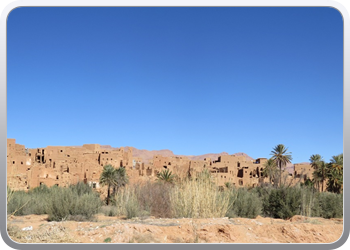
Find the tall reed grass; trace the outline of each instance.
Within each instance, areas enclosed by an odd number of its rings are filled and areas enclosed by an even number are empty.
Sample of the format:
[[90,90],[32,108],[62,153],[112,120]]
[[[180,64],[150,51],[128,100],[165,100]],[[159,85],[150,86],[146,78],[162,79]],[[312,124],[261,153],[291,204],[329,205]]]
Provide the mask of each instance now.
[[172,211],[174,217],[197,218],[213,218],[224,217],[231,206],[232,198],[229,191],[220,191],[216,184],[215,184],[207,171],[204,171],[198,175],[196,179],[185,179],[183,180],[171,190],[170,197]]

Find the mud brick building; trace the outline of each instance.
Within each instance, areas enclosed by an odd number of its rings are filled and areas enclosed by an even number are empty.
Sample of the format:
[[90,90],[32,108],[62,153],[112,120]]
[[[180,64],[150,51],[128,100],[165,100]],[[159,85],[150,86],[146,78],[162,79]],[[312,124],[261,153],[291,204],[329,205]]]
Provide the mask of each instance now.
[[[182,177],[189,174],[194,177],[206,168],[212,175],[214,180],[218,186],[223,187],[228,183],[237,187],[254,187],[268,182],[268,178],[265,178],[262,173],[267,158],[259,158],[254,160],[244,155],[220,155],[217,159],[205,158],[202,160],[192,160],[184,156],[170,156],[154,155],[152,160],[145,161],[140,157],[133,157],[132,148],[103,148],[98,144],[85,144],[81,146],[72,147],[58,146],[47,146],[46,148],[26,149],[24,145],[17,144],[15,139],[7,139],[7,183],[9,187],[15,190],[27,190],[44,184],[48,186],[56,185],[63,187],[82,181],[92,186],[93,188],[100,189],[99,180],[104,165],[110,164],[115,167],[125,167],[129,177],[130,183],[134,183],[147,180],[155,180],[159,172],[168,169],[178,176]],[[309,164],[295,164],[286,169],[283,174],[290,183],[295,183],[301,178],[312,178],[312,174],[313,170]]]

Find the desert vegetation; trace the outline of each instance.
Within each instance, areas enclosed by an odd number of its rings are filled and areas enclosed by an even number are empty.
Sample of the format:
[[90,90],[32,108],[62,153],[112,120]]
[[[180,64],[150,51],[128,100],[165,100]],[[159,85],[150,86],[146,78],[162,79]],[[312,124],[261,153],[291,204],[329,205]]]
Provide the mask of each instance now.
[[242,188],[228,187],[222,190],[217,187],[207,172],[203,172],[200,176],[194,179],[187,179],[172,183],[166,182],[149,182],[142,184],[125,186],[112,195],[109,206],[88,184],[80,183],[64,188],[54,186],[49,188],[43,185],[28,192],[20,191],[13,192],[12,196],[8,203],[8,215],[48,214],[50,220],[58,221],[65,220],[74,220],[78,221],[93,220],[96,214],[102,213],[108,216],[123,216],[127,218],[151,216],[158,218],[210,218],[227,217],[232,218],[237,217],[254,218],[258,216],[287,219],[295,215],[302,215],[310,217],[339,218],[343,217],[343,193],[319,192],[313,187],[302,185],[291,187],[284,186],[280,187],[269,186],[250,188]]
[[[128,177],[124,168],[115,168],[110,165],[105,166],[100,179],[101,184],[107,186],[107,198],[102,198],[89,184],[79,183],[65,188],[56,186],[48,187],[44,185],[27,191],[11,191],[8,187],[7,211],[8,215],[48,214],[48,220],[53,221],[72,220],[81,221],[94,220],[96,214],[101,213],[107,216],[122,216],[129,218],[151,216],[158,218],[202,218],[237,217],[254,218],[259,215],[265,217],[288,219],[296,215],[301,215],[310,217],[339,218],[343,217],[343,200],[342,187],[343,155],[333,156],[329,163],[324,162],[320,155],[311,155],[310,161],[314,169],[313,179],[301,182],[294,186],[285,185],[281,177],[281,166],[291,160],[291,156],[284,145],[280,144],[273,149],[271,158],[265,163],[264,176],[270,180],[262,186],[251,188],[236,188],[228,182],[225,188],[218,187],[209,171],[205,170],[195,176],[180,178],[166,169],[158,174],[158,181],[128,185]],[[326,180],[326,187],[322,186]]]

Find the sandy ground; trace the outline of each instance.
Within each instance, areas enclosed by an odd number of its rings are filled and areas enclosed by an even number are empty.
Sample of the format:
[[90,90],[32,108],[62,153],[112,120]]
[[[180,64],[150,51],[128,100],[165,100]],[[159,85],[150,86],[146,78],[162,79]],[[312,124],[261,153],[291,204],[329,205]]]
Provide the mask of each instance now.
[[[31,215],[27,216],[12,216],[8,218],[8,228],[10,236],[16,242],[36,243],[40,242],[45,243],[49,242],[90,243],[331,243],[336,241],[341,237],[343,230],[343,219],[306,218],[308,217],[295,216],[289,220],[265,218],[259,216],[255,219],[237,218],[218,218],[196,219],[183,218],[181,219],[165,219],[149,217],[143,218],[137,218],[128,220],[120,217],[107,217],[103,215],[98,215],[95,222],[78,222],[74,221],[48,222],[46,215]],[[21,229],[32,226],[32,230],[25,231]]]

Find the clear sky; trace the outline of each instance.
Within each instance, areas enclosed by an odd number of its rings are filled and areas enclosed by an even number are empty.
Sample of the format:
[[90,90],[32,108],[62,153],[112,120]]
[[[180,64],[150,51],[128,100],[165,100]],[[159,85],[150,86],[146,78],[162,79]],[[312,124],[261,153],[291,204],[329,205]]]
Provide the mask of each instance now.
[[190,155],[226,152],[230,154],[243,151],[254,158],[263,157],[268,158],[273,147],[281,143],[287,146],[292,154],[294,163],[308,161],[311,154],[320,154],[328,161],[332,156],[343,152],[343,22],[340,12],[331,8],[108,8],[31,8],[17,8],[9,14],[7,25],[7,136],[30,148],[54,145],[70,146],[94,143],[116,147],[127,146],[150,150],[171,149],[175,154]]

